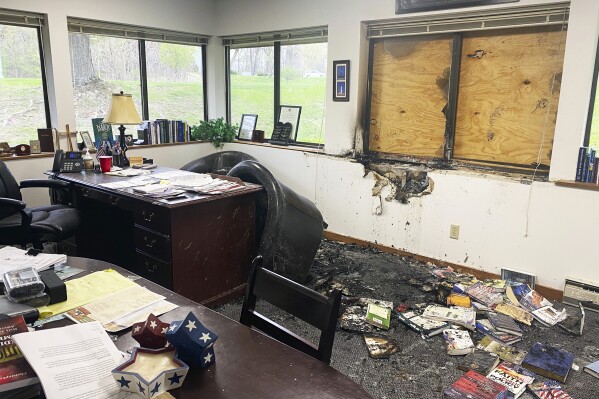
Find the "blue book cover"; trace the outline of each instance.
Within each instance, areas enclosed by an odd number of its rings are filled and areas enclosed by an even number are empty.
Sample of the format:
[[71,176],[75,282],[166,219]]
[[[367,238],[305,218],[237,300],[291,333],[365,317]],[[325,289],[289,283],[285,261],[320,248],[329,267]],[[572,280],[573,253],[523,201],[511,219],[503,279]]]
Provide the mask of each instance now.
[[596,152],[594,148],[590,148],[588,158],[588,160],[587,177],[585,181],[588,182],[593,182],[593,168],[595,161],[596,156]]
[[576,181],[578,181],[582,182],[583,180],[583,173],[584,161],[586,157],[587,153],[587,147],[584,147],[584,146],[579,148],[578,160],[577,164],[576,175]]
[[184,122],[180,121],[176,121],[176,131],[177,133],[176,138],[176,142],[184,142],[186,141],[185,136],[185,126]]
[[527,354],[521,365],[527,369],[545,377],[561,382],[565,382],[574,360],[574,355],[568,351],[537,342],[533,346]]

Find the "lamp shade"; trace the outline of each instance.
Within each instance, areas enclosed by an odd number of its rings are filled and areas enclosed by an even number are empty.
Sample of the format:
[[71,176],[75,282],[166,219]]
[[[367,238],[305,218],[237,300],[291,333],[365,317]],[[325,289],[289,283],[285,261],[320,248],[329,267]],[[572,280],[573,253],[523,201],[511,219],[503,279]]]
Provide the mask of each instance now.
[[113,93],[112,96],[110,107],[103,121],[104,123],[125,125],[126,124],[140,124],[142,121],[134,105],[131,94],[125,94],[121,93]]

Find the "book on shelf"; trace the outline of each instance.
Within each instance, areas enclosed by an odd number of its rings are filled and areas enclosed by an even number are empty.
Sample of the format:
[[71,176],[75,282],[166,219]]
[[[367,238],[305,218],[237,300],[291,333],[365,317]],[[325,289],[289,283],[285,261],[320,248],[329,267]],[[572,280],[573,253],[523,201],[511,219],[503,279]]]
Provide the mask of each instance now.
[[422,317],[420,311],[405,311],[407,312],[398,313],[399,320],[413,330],[421,334],[422,337],[426,339],[438,334],[442,333],[444,329],[448,328],[448,323],[443,321],[434,320]]
[[593,182],[593,167],[595,162],[596,156],[596,151],[593,147],[589,149],[588,162],[588,167],[586,170],[586,182]]
[[507,389],[504,385],[499,384],[476,372],[471,370],[464,375],[460,377],[449,387],[443,390],[443,395],[445,398],[458,399],[505,399],[507,394]]
[[583,367],[583,371],[597,378],[599,378],[599,360],[592,363],[588,364]]
[[478,373],[486,376],[489,373],[497,366],[500,361],[498,357],[491,354],[485,351],[479,349],[475,349],[474,351],[459,359],[458,361],[457,368],[465,372],[472,370]]
[[518,398],[525,391],[528,384],[530,384],[534,381],[534,377],[527,371],[516,365],[504,361],[491,371],[487,376],[491,380],[505,386],[514,398]]
[[429,305],[423,310],[422,316],[429,319],[443,321],[463,326],[471,330],[475,330],[476,313],[473,308],[451,307],[446,307],[435,305]]
[[96,148],[101,148],[103,142],[108,142],[112,148],[114,144],[114,140],[112,132],[112,127],[110,124],[104,123],[104,118],[92,118],[92,124],[94,135],[94,143]]
[[574,360],[574,355],[567,351],[545,344],[537,342],[531,348],[522,362],[522,366],[533,372],[545,377],[561,382],[565,382]]
[[512,318],[506,315],[499,313],[489,313],[487,316],[489,321],[494,327],[497,330],[501,332],[505,332],[513,335],[522,336],[522,330]]
[[506,303],[501,303],[496,306],[494,310],[498,313],[506,315],[521,323],[531,326],[532,322],[534,318],[532,314],[520,307]]
[[496,355],[502,360],[507,361],[511,363],[517,364],[521,364],[526,356],[526,352],[517,349],[500,343],[489,336],[485,336],[481,341],[479,341],[476,347],[477,348]]
[[582,146],[579,149],[576,170],[576,176],[575,180],[581,182],[583,182],[583,171],[585,159],[587,156],[587,151],[588,147]]
[[37,129],[38,140],[40,141],[40,152],[54,152],[54,137],[52,129],[45,128],[43,129]]
[[528,385],[527,389],[535,399],[572,399],[572,397],[564,391],[561,385],[556,381],[550,381],[552,380],[544,382],[534,382]]
[[[22,316],[15,316],[2,319],[0,319],[0,346],[2,349],[2,356],[0,359],[0,392],[10,391],[39,383],[39,380],[34,371],[25,358],[17,345],[13,340],[13,335],[29,331]],[[0,397],[4,396],[3,393]]]
[[476,301],[488,307],[492,307],[502,302],[503,302],[503,295],[491,287],[486,285],[482,282],[477,282],[466,289],[466,294]]
[[504,332],[498,331],[489,320],[485,319],[481,319],[476,321],[476,327],[478,331],[484,334],[505,345],[510,345],[517,342],[521,341],[522,337]]
[[472,340],[468,331],[455,329],[447,329],[443,331],[443,337],[445,341],[446,345],[447,353],[450,355],[465,355],[474,351],[474,344]]

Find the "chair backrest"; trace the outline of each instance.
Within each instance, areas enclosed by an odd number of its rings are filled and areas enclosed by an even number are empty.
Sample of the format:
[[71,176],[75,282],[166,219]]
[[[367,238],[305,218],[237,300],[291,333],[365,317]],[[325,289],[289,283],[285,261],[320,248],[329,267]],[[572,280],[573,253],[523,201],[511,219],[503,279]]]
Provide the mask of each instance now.
[[17,200],[22,200],[22,196],[20,190],[19,185],[16,180],[3,161],[0,161],[0,197],[16,199]]
[[[331,356],[336,327],[341,300],[341,294],[340,290],[334,290],[328,298],[317,292],[262,267],[262,259],[259,255],[253,260],[250,272],[240,319],[241,324],[257,328],[271,337],[322,361],[329,364]],[[316,345],[259,313],[255,311],[256,299],[262,299],[321,330],[319,343]]]

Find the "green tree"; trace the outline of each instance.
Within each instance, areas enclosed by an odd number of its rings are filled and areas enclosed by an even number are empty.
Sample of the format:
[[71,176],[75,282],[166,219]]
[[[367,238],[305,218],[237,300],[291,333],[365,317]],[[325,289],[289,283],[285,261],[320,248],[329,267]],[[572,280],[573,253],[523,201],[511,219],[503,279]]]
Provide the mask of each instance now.
[[160,62],[174,71],[181,73],[184,71],[195,71],[194,54],[195,47],[190,46],[185,46],[176,44],[164,43],[160,43]]

